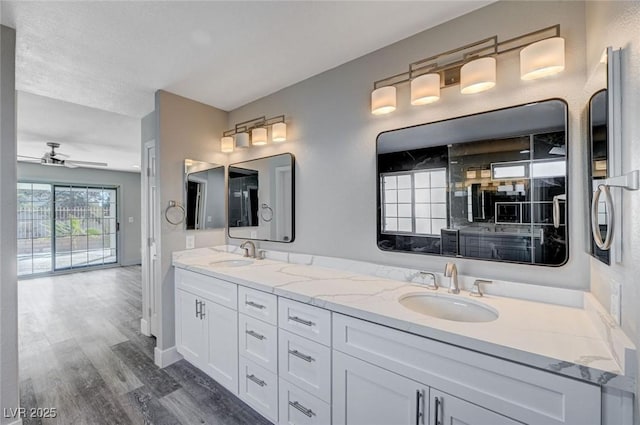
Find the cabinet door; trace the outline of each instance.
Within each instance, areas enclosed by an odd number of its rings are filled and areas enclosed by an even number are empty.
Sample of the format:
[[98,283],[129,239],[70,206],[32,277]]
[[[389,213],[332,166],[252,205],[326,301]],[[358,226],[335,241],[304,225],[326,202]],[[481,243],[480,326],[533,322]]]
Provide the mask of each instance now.
[[430,391],[430,410],[432,413],[430,418],[429,425],[521,425],[521,423],[503,416],[481,407],[445,393],[439,391],[432,388]]
[[202,300],[198,297],[186,291],[178,290],[176,292],[178,299],[176,303],[176,343],[178,352],[184,356],[184,358],[196,366],[202,367],[204,363],[204,355],[206,348],[206,330],[205,332],[206,322],[197,313],[199,310],[199,304]]
[[426,424],[428,405],[424,400],[429,393],[428,387],[406,378],[344,354],[333,350],[333,387],[332,391],[333,409],[333,425],[422,425]]
[[203,311],[207,324],[206,335],[207,333],[206,360],[205,371],[218,382],[235,394],[238,394],[238,315],[236,311],[205,299]]

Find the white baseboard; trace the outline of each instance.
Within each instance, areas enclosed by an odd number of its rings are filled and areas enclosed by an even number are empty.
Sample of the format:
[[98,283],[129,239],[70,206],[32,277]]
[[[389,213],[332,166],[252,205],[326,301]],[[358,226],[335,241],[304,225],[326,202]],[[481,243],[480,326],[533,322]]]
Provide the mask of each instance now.
[[154,362],[158,367],[163,368],[168,366],[184,358],[177,352],[177,348],[174,346],[165,350],[161,350],[157,347],[155,347],[154,352]]
[[140,330],[142,334],[148,337],[151,336],[150,328],[149,323],[146,319],[142,318],[141,317],[140,324]]

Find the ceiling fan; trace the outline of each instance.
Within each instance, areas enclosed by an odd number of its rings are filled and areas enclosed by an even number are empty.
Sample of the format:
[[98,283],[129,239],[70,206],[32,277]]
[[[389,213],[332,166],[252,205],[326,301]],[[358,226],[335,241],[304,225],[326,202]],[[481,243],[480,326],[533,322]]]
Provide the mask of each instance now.
[[108,163],[73,160],[69,159],[68,155],[56,152],[56,149],[60,147],[60,143],[54,142],[47,142],[46,145],[51,148],[51,151],[45,152],[41,158],[19,155],[17,156],[20,160],[25,162],[40,163],[41,165],[52,166],[61,166],[69,168],[88,167],[104,167],[108,166]]

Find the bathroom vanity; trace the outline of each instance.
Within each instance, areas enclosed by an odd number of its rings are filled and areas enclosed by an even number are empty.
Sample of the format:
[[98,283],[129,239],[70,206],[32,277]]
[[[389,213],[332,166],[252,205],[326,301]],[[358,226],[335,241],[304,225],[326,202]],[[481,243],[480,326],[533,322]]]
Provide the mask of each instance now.
[[233,246],[174,252],[176,307],[176,348],[179,353],[272,422],[286,424],[422,424],[435,425],[461,422],[469,424],[612,424],[631,423],[635,376],[631,363],[636,349],[607,318],[590,294],[557,290],[568,306],[489,295],[479,298],[469,297],[468,282],[463,278],[459,295],[448,295],[445,287],[434,291],[418,283],[417,272],[351,261],[267,251],[267,260],[245,258],[233,252]]

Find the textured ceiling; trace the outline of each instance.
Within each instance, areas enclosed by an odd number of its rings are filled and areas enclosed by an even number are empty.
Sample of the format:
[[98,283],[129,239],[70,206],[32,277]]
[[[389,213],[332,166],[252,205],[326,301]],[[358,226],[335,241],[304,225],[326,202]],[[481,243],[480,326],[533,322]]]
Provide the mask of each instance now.
[[[19,91],[40,96],[19,110],[20,115],[38,114],[37,101],[43,101],[38,107],[56,107],[47,98],[92,108],[65,119],[61,116],[68,108],[38,115],[37,128],[28,126],[37,123],[32,117],[19,117],[20,135],[33,134],[66,143],[69,150],[75,147],[74,125],[86,126],[96,118],[95,109],[139,119],[154,109],[154,91],[162,89],[226,110],[230,110],[370,52],[488,4],[489,0],[476,1],[299,1],[287,2],[265,1],[250,2],[240,1],[158,1],[154,2],[84,1],[58,2],[4,1],[0,2],[2,23],[17,29],[17,56],[16,83]],[[122,155],[131,155],[131,161],[139,160],[138,146],[120,147]],[[78,149],[92,147],[93,159],[97,158],[97,144],[77,145]],[[67,134],[54,120],[70,123]],[[115,144],[115,138],[103,137],[108,144]],[[131,134],[121,140],[131,140]]]

